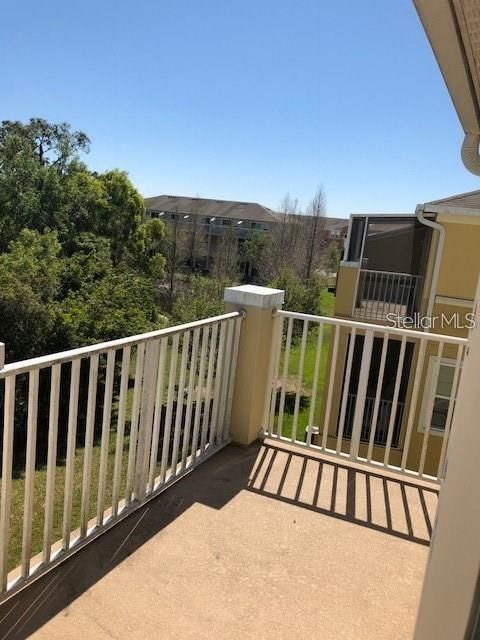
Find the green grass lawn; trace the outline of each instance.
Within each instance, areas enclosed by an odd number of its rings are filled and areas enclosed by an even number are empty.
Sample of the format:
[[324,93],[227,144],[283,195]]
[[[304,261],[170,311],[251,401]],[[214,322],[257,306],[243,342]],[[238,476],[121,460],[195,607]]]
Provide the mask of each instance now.
[[[296,439],[303,440],[310,412],[318,335],[318,325],[311,324],[308,334],[304,359],[301,400],[298,418]],[[287,385],[288,389],[282,428],[282,435],[290,438],[292,434],[295,393],[299,369],[301,349],[301,335],[297,333],[291,347],[289,361]],[[320,360],[319,377],[314,413],[313,425],[318,426],[323,398],[323,392],[327,369],[327,363],[330,346],[330,339],[332,334],[331,326],[324,326]],[[323,316],[333,316],[334,296],[326,291],[322,296],[321,307]],[[302,323],[298,320],[295,328],[301,331]],[[280,376],[283,371],[283,351],[280,366]],[[275,421],[275,429],[277,423],[278,409]]]
[[[9,557],[9,569],[16,568],[21,560],[24,498],[24,476],[13,479],[12,486],[10,532]],[[46,479],[47,472],[45,467],[35,471],[32,535],[32,556],[42,551],[44,522]],[[53,529],[52,541],[55,542],[62,538],[63,509],[65,478],[65,466],[57,463],[55,478]],[[78,448],[75,457],[71,530],[74,531],[80,525],[84,448]],[[93,447],[89,514],[89,518],[95,517],[96,512],[100,459],[100,443]],[[116,433],[112,431],[110,435],[105,503],[106,508],[111,507]],[[126,486],[126,473],[129,439],[127,434],[124,442],[120,491],[120,498],[124,498]]]

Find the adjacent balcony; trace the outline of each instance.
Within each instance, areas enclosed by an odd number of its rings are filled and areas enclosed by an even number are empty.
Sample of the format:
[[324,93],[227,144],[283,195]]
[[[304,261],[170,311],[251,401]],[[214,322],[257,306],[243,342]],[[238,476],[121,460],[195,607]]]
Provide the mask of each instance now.
[[[466,340],[378,326],[279,310],[284,292],[248,286],[226,290],[227,313],[186,325],[3,366],[0,370],[3,438],[0,513],[0,636],[52,638],[114,637],[215,638],[261,637],[344,638],[411,638],[451,428],[453,406]],[[419,426],[420,386],[428,355],[446,355],[455,363],[443,438]],[[432,391],[426,407],[433,410],[437,398]],[[412,386],[404,391],[403,375],[407,371]]]
[[404,273],[396,273],[385,271],[377,271],[365,269],[359,270],[356,298],[353,313],[354,318],[379,321],[389,320],[394,323],[398,318],[412,317],[419,310],[423,279],[421,276]]

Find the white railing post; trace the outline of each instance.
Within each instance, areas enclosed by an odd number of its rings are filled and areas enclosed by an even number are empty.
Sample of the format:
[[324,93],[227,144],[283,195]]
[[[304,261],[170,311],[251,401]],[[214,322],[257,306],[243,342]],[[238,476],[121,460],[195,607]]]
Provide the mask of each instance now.
[[271,377],[269,378],[272,345],[274,333],[274,311],[282,307],[285,291],[251,285],[226,288],[224,298],[227,310],[245,310],[246,314],[241,327],[233,396],[230,433],[233,441],[243,445],[249,445],[257,439],[265,426],[265,399],[271,384]]
[[154,403],[159,352],[159,341],[155,340],[147,344],[143,380],[141,409],[137,445],[135,477],[134,492],[134,498],[139,501],[144,500],[146,489],[148,464],[150,457],[150,451],[153,425]]
[[0,370],[4,368],[5,362],[5,344],[1,342],[0,343]]
[[370,366],[373,344],[374,335],[372,331],[367,331],[364,340],[361,364],[361,372],[357,392],[350,447],[350,457],[354,459],[358,457],[359,446],[361,437],[367,390],[370,371]]

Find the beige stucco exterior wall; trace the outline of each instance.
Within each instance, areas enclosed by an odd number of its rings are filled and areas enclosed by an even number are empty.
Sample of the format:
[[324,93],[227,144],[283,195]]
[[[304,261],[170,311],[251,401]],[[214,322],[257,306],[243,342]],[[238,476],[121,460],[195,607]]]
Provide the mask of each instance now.
[[451,222],[453,216],[438,216],[438,220],[444,227],[446,232],[445,241],[437,290],[437,295],[473,300],[475,293],[477,280],[480,269],[480,220],[475,217],[459,217],[460,222]]
[[338,272],[337,281],[335,305],[334,315],[338,317],[344,317],[351,318],[352,314],[357,281],[360,268],[360,266],[349,266],[341,265]]

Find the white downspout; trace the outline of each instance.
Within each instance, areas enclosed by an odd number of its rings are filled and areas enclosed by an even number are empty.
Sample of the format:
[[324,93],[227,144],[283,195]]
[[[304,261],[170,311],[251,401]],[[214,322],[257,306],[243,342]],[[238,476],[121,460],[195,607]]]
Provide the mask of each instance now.
[[419,222],[439,232],[439,236],[431,284],[426,313],[427,317],[432,317],[434,303],[437,290],[440,268],[444,245],[445,237],[445,230],[442,225],[429,219],[425,218],[425,214],[424,205],[418,205],[416,208],[416,215]]

